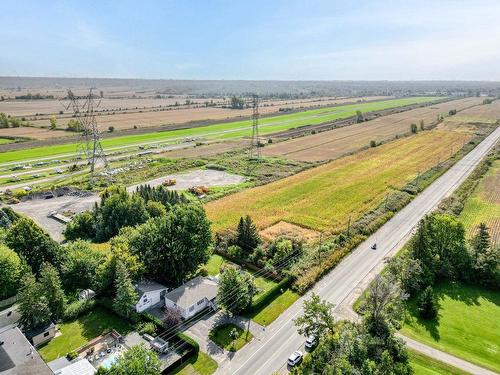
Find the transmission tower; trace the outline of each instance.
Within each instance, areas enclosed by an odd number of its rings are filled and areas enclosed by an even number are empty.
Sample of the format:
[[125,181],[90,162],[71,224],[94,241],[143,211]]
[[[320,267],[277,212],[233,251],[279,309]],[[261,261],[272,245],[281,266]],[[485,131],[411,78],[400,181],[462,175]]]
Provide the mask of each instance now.
[[92,184],[94,181],[96,167],[103,165],[106,171],[109,166],[101,144],[99,129],[97,123],[94,108],[99,107],[102,98],[93,94],[93,89],[91,88],[86,96],[76,96],[71,90],[67,90],[68,98],[70,102],[67,106],[66,110],[72,109],[77,122],[81,128],[80,138],[77,145],[76,160],[75,164],[81,159],[86,159],[90,168],[90,180]]
[[255,93],[252,97],[252,104],[253,108],[252,119],[252,132],[251,143],[249,153],[249,160],[260,160],[261,155],[259,142],[259,131],[258,127],[259,111],[259,101],[258,97]]

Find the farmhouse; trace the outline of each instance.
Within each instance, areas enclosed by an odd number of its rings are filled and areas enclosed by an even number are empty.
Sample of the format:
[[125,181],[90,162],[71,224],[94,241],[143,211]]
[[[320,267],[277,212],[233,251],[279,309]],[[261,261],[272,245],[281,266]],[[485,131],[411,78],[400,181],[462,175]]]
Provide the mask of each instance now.
[[13,327],[0,332],[0,375],[20,375],[27,374],[48,375],[52,375],[52,372],[31,344],[17,327]]
[[155,306],[159,304],[162,305],[163,303],[163,297],[168,289],[166,286],[150,280],[145,280],[138,282],[135,286],[136,291],[138,295],[138,300],[135,306],[137,312],[140,313]]
[[200,311],[207,307],[216,310],[216,305],[215,300],[218,290],[218,286],[217,282],[211,279],[200,276],[197,277],[189,281],[165,295],[165,303],[166,307],[177,309],[183,318],[187,319],[193,316]]
[[27,339],[36,347],[49,341],[55,337],[56,331],[56,324],[50,322],[46,324],[26,331],[24,333]]

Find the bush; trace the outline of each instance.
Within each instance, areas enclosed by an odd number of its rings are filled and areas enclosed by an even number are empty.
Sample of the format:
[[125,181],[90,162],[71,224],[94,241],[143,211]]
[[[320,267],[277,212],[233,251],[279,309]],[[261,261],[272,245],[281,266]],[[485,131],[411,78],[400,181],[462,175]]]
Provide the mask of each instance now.
[[433,294],[432,286],[428,286],[422,293],[417,301],[417,305],[419,313],[422,318],[430,320],[434,319],[437,315],[438,310],[436,304]]
[[195,353],[199,352],[199,344],[193,339],[186,335],[182,333],[178,333],[177,336],[178,338],[186,343],[194,349]]
[[64,313],[63,320],[68,321],[73,320],[87,312],[93,309],[95,305],[95,300],[79,300],[74,302],[67,305]]
[[143,335],[146,334],[153,336],[155,336],[157,327],[156,326],[153,322],[142,322],[137,325],[137,331],[141,334]]
[[371,140],[370,143],[370,147],[372,147],[372,148],[377,146],[377,144],[375,140]]
[[66,357],[69,361],[73,361],[72,360],[77,358],[78,357],[78,353],[76,351],[72,351],[68,353],[67,353]]
[[140,316],[144,319],[143,320],[153,323],[158,328],[163,329],[163,322],[158,318],[147,312],[143,312]]

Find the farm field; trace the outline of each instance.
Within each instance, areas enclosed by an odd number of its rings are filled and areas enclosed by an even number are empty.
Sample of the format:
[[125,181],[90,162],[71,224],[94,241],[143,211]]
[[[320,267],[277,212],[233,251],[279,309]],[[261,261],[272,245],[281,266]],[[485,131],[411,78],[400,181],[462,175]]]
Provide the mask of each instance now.
[[393,142],[348,156],[275,182],[240,192],[206,204],[207,215],[212,222],[214,231],[235,226],[241,216],[251,215],[259,229],[264,229],[280,221],[284,221],[304,227],[316,230],[334,232],[344,228],[350,214],[354,221],[360,216],[382,202],[386,194],[392,189],[400,187],[416,177],[417,173],[425,171],[437,163],[438,159],[443,160],[450,156],[450,148],[459,149],[472,135],[463,133],[435,130],[420,133],[412,137]]
[[[103,130],[113,125],[117,130],[124,129],[130,129],[135,126],[139,128],[148,128],[163,125],[172,125],[198,121],[236,119],[240,117],[249,117],[253,113],[251,108],[240,110],[228,108],[223,108],[219,106],[229,101],[221,98],[191,99],[192,104],[185,105],[185,98],[163,99],[146,98],[142,99],[108,99],[104,98],[99,106],[97,116],[100,127]],[[63,104],[56,100],[39,100],[37,101],[10,101],[0,102],[0,111],[11,115],[24,116],[36,127],[49,127],[49,116],[55,115],[58,120],[58,128],[64,129],[67,123],[72,117],[71,112],[59,114],[59,110],[64,110]],[[372,97],[348,98],[329,98],[282,100],[269,100],[261,102],[260,114],[277,113],[281,107],[292,108],[306,108],[316,106],[331,106],[337,104],[387,99],[391,97],[376,96]],[[219,105],[218,107],[206,107],[203,102],[211,100]],[[177,102],[180,106],[174,107],[166,107]]]
[[498,359],[500,352],[500,322],[498,318],[500,311],[500,296],[498,292],[490,291],[479,287],[466,285],[458,283],[445,283],[434,286],[434,291],[439,307],[438,318],[433,321],[426,321],[418,317],[414,300],[408,301],[408,308],[409,314],[401,331],[404,335],[483,367],[496,371],[500,371],[500,363]]
[[483,98],[466,98],[461,99],[380,117],[369,121],[335,129],[266,146],[263,150],[263,154],[269,156],[280,156],[303,161],[317,161],[333,159],[345,154],[368,146],[372,140],[378,143],[392,139],[397,135],[409,134],[412,122],[418,125],[422,119],[425,124],[429,125],[435,122],[438,115],[447,115],[450,109],[460,110],[482,103]]
[[492,242],[496,244],[500,244],[500,160],[497,159],[478,185],[472,195],[466,200],[463,211],[461,213],[459,218],[466,228],[467,236],[470,238],[474,236],[480,223],[483,222],[488,226]]
[[[291,114],[263,118],[260,122],[260,134],[264,135],[286,130],[300,126],[319,124],[353,116],[358,109],[364,112],[374,111],[427,102],[440,99],[439,97],[413,97],[407,98],[365,103],[354,104],[308,110]],[[162,142],[180,140],[187,137],[201,137],[207,139],[226,139],[251,136],[251,119],[233,122],[223,123],[192,128],[125,136],[105,139],[101,142],[104,148],[131,146],[147,142]],[[44,157],[75,153],[76,144],[57,145],[34,148],[27,150],[19,150],[0,153],[0,163],[27,160]]]
[[74,137],[75,133],[64,131],[54,131],[47,129],[35,127],[19,127],[17,128],[0,128],[0,136],[5,136],[26,138],[43,140],[46,139],[51,139],[63,137]]
[[497,99],[490,104],[487,104],[471,108],[465,110],[459,114],[458,113],[455,119],[470,122],[491,122],[493,123],[500,120],[500,100]]

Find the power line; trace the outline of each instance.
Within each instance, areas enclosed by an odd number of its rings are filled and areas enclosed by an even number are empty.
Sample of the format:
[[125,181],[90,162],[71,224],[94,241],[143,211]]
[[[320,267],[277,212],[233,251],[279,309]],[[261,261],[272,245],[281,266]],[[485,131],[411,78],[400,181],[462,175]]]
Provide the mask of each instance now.
[[80,96],[76,96],[69,88],[67,91],[67,97],[70,101],[65,109],[72,109],[80,128],[75,130],[80,131],[80,137],[78,141],[76,153],[76,164],[80,158],[85,158],[90,166],[90,183],[94,184],[95,173],[96,167],[99,167],[98,163],[102,163],[105,169],[108,169],[109,165],[101,143],[100,134],[94,110],[100,105],[102,97],[93,94],[93,89],[90,87],[88,95]]
[[249,154],[249,160],[260,160],[261,154],[260,150],[259,129],[259,125],[258,121],[260,116],[259,111],[259,99],[257,95],[253,93],[252,98],[252,106],[253,110],[252,115],[252,134],[250,147]]

